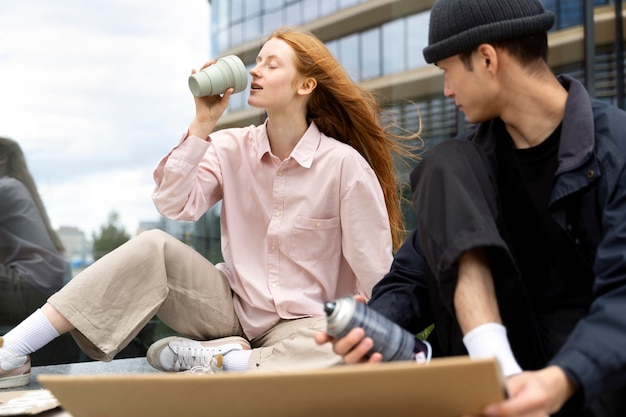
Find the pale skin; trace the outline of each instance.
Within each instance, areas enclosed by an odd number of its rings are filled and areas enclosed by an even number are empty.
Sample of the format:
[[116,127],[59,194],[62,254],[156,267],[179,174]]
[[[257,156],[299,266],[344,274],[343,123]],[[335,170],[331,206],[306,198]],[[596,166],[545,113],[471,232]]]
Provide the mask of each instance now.
[[[317,85],[315,78],[305,77],[297,71],[294,62],[294,53],[290,46],[282,40],[270,39],[262,47],[256,60],[256,66],[250,70],[252,79],[248,104],[254,107],[264,108],[270,119],[267,127],[272,153],[282,160],[287,158],[308,128],[308,123],[306,118],[308,101],[311,93]],[[219,119],[227,108],[229,99],[234,89],[230,89],[221,96],[194,97],[196,113],[188,129],[188,136],[192,135],[208,140]],[[47,303],[40,309],[60,335],[74,329],[73,325],[50,304]],[[213,60],[203,64],[202,69],[217,62]]]
[[[310,93],[318,86],[316,80],[312,78],[307,78],[298,73],[295,67],[293,51],[290,46],[280,39],[270,39],[263,46],[257,58],[255,67],[251,69],[252,82],[248,102],[251,106],[264,108],[270,119],[267,127],[272,153],[282,159],[286,159],[308,128],[308,123],[306,117],[307,112],[306,108]],[[232,88],[222,96],[195,97],[196,115],[189,128],[189,134],[207,139],[227,107]],[[201,68],[211,65],[216,61],[210,61]]]
[[[567,96],[567,92],[555,78],[546,64],[541,63],[531,69],[523,66],[510,54],[489,44],[481,44],[472,55],[472,71],[467,68],[457,54],[436,63],[444,71],[444,93],[447,97],[452,98],[470,122],[478,123],[497,117],[502,118],[516,148],[526,148],[538,145],[554,131],[563,118]],[[509,399],[486,407],[482,414],[487,416],[510,417],[544,417],[559,410],[573,394],[577,387],[558,366],[549,366],[537,371],[525,372],[509,377],[506,382]],[[464,335],[485,323],[502,323],[496,300],[492,276],[483,248],[475,248],[463,254],[459,259],[459,271],[457,285],[453,298],[456,316]],[[316,342],[321,343],[332,342],[336,353],[342,355],[346,363],[379,362],[383,359],[378,353],[366,359],[365,354],[373,347],[373,341],[364,335],[363,329],[355,328],[342,339],[334,340],[325,333],[316,334]]]

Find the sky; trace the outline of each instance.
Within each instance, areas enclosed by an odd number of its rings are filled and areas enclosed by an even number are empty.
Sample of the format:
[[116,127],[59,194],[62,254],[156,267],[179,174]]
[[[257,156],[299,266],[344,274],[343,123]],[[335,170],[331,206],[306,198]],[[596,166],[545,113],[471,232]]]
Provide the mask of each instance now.
[[82,229],[88,238],[108,221],[109,212],[116,211],[124,228],[133,236],[141,221],[156,221],[160,217],[151,200],[154,184],[152,173],[157,163],[180,139],[194,116],[193,98],[186,82],[192,68],[197,68],[210,57],[209,36],[210,9],[207,0],[0,0],[0,136],[8,137],[20,143],[54,228],[72,226]]

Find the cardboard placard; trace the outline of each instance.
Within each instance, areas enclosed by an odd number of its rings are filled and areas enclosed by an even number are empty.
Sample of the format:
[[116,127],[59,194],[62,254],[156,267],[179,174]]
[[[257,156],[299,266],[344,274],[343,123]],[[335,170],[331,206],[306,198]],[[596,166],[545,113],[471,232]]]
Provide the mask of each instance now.
[[360,417],[393,415],[397,417],[421,415],[432,417],[457,417],[463,414],[479,413],[487,404],[504,400],[504,384],[496,359],[471,360],[467,357],[433,359],[428,365],[419,365],[412,362],[400,362],[341,366],[314,371],[286,372],[199,374],[167,374],[51,375],[39,375],[39,382],[58,398],[63,408],[74,417],[110,417],[147,416],[156,417],[216,415],[222,417],[239,417],[249,415],[257,417],[318,417],[322,414],[346,417]]

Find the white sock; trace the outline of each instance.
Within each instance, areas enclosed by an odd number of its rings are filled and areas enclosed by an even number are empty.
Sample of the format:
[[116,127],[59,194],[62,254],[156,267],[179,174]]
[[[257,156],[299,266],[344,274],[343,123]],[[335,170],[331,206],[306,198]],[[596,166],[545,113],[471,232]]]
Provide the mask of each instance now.
[[496,357],[500,364],[504,376],[507,377],[522,372],[521,368],[514,357],[507,336],[506,329],[503,325],[496,323],[486,323],[473,329],[463,337],[463,342],[471,358],[475,359],[480,358]]
[[223,368],[225,372],[246,372],[249,367],[249,359],[251,355],[252,351],[250,350],[235,350],[229,352],[223,356],[224,360],[223,364]]
[[60,335],[39,308],[27,318],[3,336],[4,342],[4,347],[20,355],[27,355],[36,351],[56,338]]

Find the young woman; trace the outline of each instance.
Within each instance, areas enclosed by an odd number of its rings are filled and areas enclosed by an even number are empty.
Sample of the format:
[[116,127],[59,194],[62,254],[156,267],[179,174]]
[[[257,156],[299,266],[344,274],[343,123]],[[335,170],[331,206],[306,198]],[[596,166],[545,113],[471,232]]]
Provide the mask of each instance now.
[[0,325],[13,325],[21,321],[44,303],[48,297],[63,286],[65,273],[67,269],[63,254],[64,248],[58,236],[51,226],[43,203],[40,197],[33,179],[28,169],[24,155],[18,143],[8,138],[0,137]]
[[176,332],[194,339],[175,337],[156,342],[148,351],[148,362],[165,371],[219,370],[233,371],[327,367],[342,361],[329,346],[316,345],[313,335],[326,327],[322,302],[356,292],[368,298],[375,283],[387,272],[392,260],[392,246],[401,243],[402,221],[394,174],[393,155],[406,149],[398,137],[385,131],[378,122],[378,107],[371,94],[354,84],[324,45],[313,35],[292,30],[278,30],[264,44],[251,71],[250,106],[264,108],[268,119],[260,126],[212,131],[228,104],[232,89],[221,96],[195,98],[196,115],[179,144],[159,162],[154,174],[156,185],[153,200],[162,214],[174,219],[196,220],[218,201],[222,201],[221,228],[224,263],[213,265],[195,251],[163,232],[149,230],[93,264],[53,297],[31,319],[5,335],[5,348],[0,349],[0,382],[5,363],[27,363],[31,350],[48,341],[28,330],[43,325],[52,335],[70,330],[82,349],[94,359],[111,360],[155,314]]

